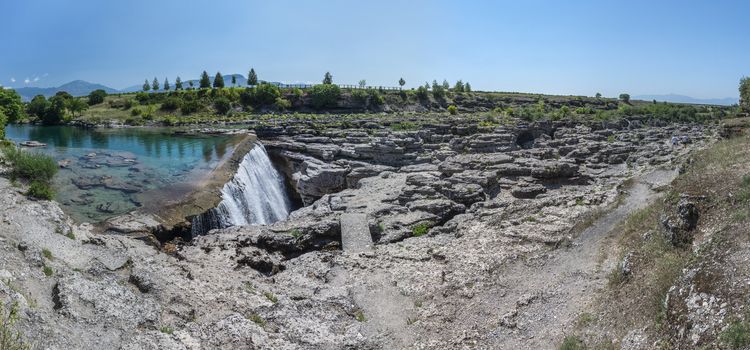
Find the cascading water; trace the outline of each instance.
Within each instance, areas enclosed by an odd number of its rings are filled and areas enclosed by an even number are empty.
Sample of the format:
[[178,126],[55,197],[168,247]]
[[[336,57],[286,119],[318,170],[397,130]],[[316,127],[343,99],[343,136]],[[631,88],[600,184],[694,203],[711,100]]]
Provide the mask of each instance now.
[[191,231],[193,236],[204,234],[211,229],[245,225],[268,224],[286,219],[291,210],[291,204],[287,194],[283,177],[273,166],[263,145],[258,143],[243,158],[233,179],[224,185],[221,191],[222,200],[217,207],[193,218]]

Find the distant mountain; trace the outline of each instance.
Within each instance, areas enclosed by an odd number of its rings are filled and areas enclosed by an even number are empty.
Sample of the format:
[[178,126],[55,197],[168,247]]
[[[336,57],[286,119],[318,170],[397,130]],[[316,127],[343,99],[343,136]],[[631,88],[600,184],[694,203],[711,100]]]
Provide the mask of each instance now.
[[76,80],[57,87],[42,88],[38,87],[24,87],[15,89],[18,94],[25,100],[31,100],[34,96],[41,95],[48,97],[54,96],[58,91],[64,91],[74,96],[85,96],[94,90],[101,89],[109,93],[115,93],[119,92],[118,90],[99,84],[90,83],[82,80]]
[[643,100],[648,101],[655,100],[659,102],[664,102],[662,101],[677,103],[699,104],[720,105],[732,105],[738,103],[738,98],[726,98],[704,99],[700,99],[682,95],[672,94],[665,95],[645,95],[633,96],[632,99],[637,100]]

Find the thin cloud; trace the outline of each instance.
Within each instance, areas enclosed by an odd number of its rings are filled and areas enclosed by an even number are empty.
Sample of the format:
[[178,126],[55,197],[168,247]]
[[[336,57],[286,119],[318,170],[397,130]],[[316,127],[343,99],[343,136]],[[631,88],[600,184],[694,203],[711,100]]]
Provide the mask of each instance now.
[[26,78],[24,81],[25,84],[28,84],[32,81],[28,78]]
[[10,81],[13,83],[17,82],[16,81],[16,79],[12,77],[11,76]]
[[40,80],[40,79],[38,76],[34,78],[33,81],[36,82]]

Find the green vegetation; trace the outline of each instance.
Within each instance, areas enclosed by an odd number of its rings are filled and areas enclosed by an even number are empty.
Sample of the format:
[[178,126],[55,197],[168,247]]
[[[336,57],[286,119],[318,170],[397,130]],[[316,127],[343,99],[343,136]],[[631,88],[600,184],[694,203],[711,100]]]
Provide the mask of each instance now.
[[337,85],[329,84],[331,83],[325,84],[321,85],[317,85],[313,86],[310,90],[310,94],[312,101],[313,106],[317,109],[329,108],[336,107],[339,98],[341,94],[341,89]]
[[19,308],[17,303],[13,302],[7,311],[4,303],[0,302],[0,349],[5,350],[27,350],[31,349],[31,345],[27,343],[22,333],[16,329],[16,324],[19,318]]
[[225,85],[223,77],[221,73],[219,72],[217,72],[214,78],[213,85],[214,88],[218,88],[220,89],[225,87]]
[[750,346],[750,323],[746,322],[734,322],[729,325],[729,327],[720,334],[720,341],[730,349],[744,349],[748,346]]
[[53,269],[50,267],[46,265],[44,265],[42,270],[45,275],[45,276],[49,277],[53,275],[54,273]]
[[630,103],[630,95],[626,93],[623,93],[619,95],[619,99],[624,102],[626,103]]
[[254,86],[258,84],[258,78],[256,73],[253,68],[251,68],[249,73],[248,76],[247,84],[250,86]]
[[261,316],[255,313],[253,313],[247,318],[262,327],[265,327],[267,323]]
[[43,256],[47,259],[50,260],[54,259],[53,258],[53,256],[50,250],[46,248],[45,247],[42,251]]
[[559,348],[561,350],[584,350],[585,346],[583,342],[579,337],[575,336],[566,336],[563,341]]
[[50,187],[52,179],[58,170],[57,164],[51,156],[40,153],[25,151],[12,146],[7,146],[2,148],[2,153],[9,164],[11,168],[10,177],[13,182],[19,179],[27,180],[30,184],[30,188],[27,194],[33,197],[44,199],[50,199],[54,196]]
[[330,72],[326,72],[323,79],[322,84],[329,85],[331,85],[333,82],[333,78]]
[[160,327],[160,332],[170,335],[174,333],[174,329],[172,327],[168,326],[164,326]]
[[750,112],[750,77],[742,77],[740,81],[739,88],[740,102],[740,106],[744,112]]
[[269,292],[264,292],[263,295],[270,301],[275,304],[278,302],[278,299],[273,293]]
[[428,233],[432,225],[428,222],[422,222],[412,227],[412,234],[415,238],[416,237],[422,236]]
[[[104,102],[105,98],[107,94],[104,90],[100,89],[93,91],[88,95],[88,105],[93,106]],[[166,81],[165,84],[167,84]]]
[[448,112],[452,115],[456,115],[458,111],[457,107],[455,105],[451,105],[447,107]]
[[362,310],[357,310],[355,313],[355,319],[360,322],[366,322],[367,320]]

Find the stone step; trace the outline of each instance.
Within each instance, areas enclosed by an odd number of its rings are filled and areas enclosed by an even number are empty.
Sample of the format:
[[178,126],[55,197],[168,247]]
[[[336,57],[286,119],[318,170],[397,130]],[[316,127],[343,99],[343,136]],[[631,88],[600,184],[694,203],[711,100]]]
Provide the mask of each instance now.
[[362,213],[343,213],[340,218],[342,249],[346,252],[355,253],[373,250],[373,244],[367,220],[367,215]]

